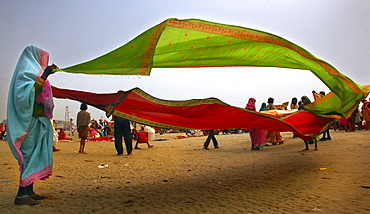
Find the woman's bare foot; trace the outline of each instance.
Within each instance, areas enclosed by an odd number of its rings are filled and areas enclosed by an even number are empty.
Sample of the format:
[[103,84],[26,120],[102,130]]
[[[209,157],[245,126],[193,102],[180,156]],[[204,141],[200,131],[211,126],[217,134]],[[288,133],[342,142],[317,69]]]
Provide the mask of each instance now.
[[43,196],[36,194],[32,194],[34,195],[30,195],[29,197],[35,200],[42,200],[47,199],[47,196]]
[[33,206],[39,204],[40,202],[31,198],[30,196],[26,195],[24,196],[20,196],[22,197],[17,196],[14,201],[14,204],[19,205],[28,205]]
[[306,148],[301,151],[306,151],[310,149]]
[[88,154],[86,152],[82,151],[79,152],[82,154]]
[[315,148],[314,151],[318,151],[318,148]]

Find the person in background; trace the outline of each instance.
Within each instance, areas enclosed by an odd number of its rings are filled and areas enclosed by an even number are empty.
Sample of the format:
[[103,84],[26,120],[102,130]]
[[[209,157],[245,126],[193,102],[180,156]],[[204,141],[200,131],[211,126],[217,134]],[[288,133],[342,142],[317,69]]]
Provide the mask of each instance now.
[[266,111],[267,109],[266,103],[264,101],[261,105],[261,106],[259,110],[261,112],[262,111]]
[[69,130],[70,128],[70,135],[73,136],[74,136],[75,128],[74,119],[72,116],[70,119]]
[[[298,101],[296,97],[293,97],[291,101],[290,108],[292,110],[297,109],[298,111],[299,107]],[[297,138],[298,137],[297,135],[293,133],[293,138]]]
[[51,119],[51,121],[53,125],[53,152],[57,152],[61,150],[61,149],[56,148],[56,146],[58,142],[59,135],[55,128],[56,126],[56,121]]
[[[251,140],[251,150],[258,150],[266,145],[266,134],[264,130],[256,128],[249,128],[249,132]],[[250,98],[245,108],[246,109],[253,111],[256,111],[255,103],[256,101],[254,98]]]
[[61,128],[58,133],[58,140],[68,140],[72,141],[74,139],[70,138],[67,138],[67,135],[64,129],[62,128]]
[[[317,137],[319,136],[315,137],[309,140],[304,140],[305,146],[305,147],[302,151],[310,150],[309,149],[308,144],[314,144],[315,146],[314,151],[317,151],[318,150],[318,146],[317,142],[319,141]],[[305,106],[311,103],[310,99],[306,96],[303,96],[301,99],[303,106]]]
[[132,145],[132,137],[131,126],[130,121],[124,118],[118,116],[114,116],[113,118],[114,122],[114,132],[115,144],[115,148],[117,152],[117,155],[123,155],[122,135],[123,136],[125,143],[127,154],[128,155],[132,155],[133,146]]
[[87,112],[88,106],[84,103],[83,102],[80,106],[80,110],[77,115],[77,130],[79,135],[80,141],[79,153],[83,154],[87,154],[85,151],[86,138],[87,139],[89,135],[89,124],[91,120],[91,117],[89,112]]
[[136,134],[135,138],[137,141],[137,142],[134,148],[137,149],[142,149],[137,145],[140,143],[147,143],[148,148],[150,148],[154,147],[154,145],[150,145],[150,141],[151,143],[154,139],[155,141],[155,129],[152,128],[148,126],[139,124],[137,122],[136,126],[135,131],[136,129]]
[[291,101],[290,108],[291,110],[298,109],[299,108],[298,101],[296,97],[293,97]]
[[218,149],[219,148],[217,140],[215,136],[214,137],[215,133],[215,130],[208,130],[208,136],[205,142],[204,141],[203,149],[209,150],[209,147],[208,147],[210,143],[211,139],[212,140],[214,147],[214,149]]
[[9,88],[7,107],[7,138],[10,149],[14,157],[17,159],[20,166],[20,175],[18,192],[14,201],[15,205],[38,205],[40,201],[48,197],[36,194],[34,190],[34,182],[40,180],[44,180],[52,175],[52,168],[53,162],[52,158],[53,142],[53,126],[51,120],[54,106],[51,85],[47,79],[49,75],[54,73],[59,68],[54,64],[48,66],[49,54],[41,49],[34,46],[27,46],[23,52],[15,69]]
[[362,107],[361,107],[363,119],[364,122],[365,120],[365,124],[364,128],[365,130],[369,130],[370,128],[370,101],[364,100],[362,102]]
[[[323,135],[321,139],[318,141],[322,141],[331,140],[330,132],[329,131],[329,126],[323,133]],[[318,93],[313,90],[312,93],[315,100],[315,101],[323,97],[324,95],[325,97],[325,92],[323,91],[321,91]]]
[[[266,141],[272,143],[272,145],[281,144],[285,143],[284,142],[284,140],[280,133],[280,132],[267,131],[266,136]],[[270,97],[268,100],[267,110],[271,110],[275,109],[274,104],[274,99]]]

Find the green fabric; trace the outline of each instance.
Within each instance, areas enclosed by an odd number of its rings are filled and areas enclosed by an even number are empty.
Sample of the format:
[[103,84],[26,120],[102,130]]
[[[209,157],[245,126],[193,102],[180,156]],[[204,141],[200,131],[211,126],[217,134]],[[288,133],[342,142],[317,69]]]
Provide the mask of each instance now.
[[271,67],[278,67],[295,69],[312,71],[332,92],[323,98],[305,107],[306,110],[320,116],[338,116],[349,117],[351,113],[369,93],[369,86],[361,86],[355,83],[326,62],[314,56],[304,49],[280,37],[264,32],[246,28],[209,22],[201,20],[191,19],[186,20],[168,19],[158,25],[151,28],[126,44],[109,53],[90,61],[62,69],[63,71],[73,73],[98,74],[133,75],[150,75],[151,68],[168,68],[205,67],[246,66]]

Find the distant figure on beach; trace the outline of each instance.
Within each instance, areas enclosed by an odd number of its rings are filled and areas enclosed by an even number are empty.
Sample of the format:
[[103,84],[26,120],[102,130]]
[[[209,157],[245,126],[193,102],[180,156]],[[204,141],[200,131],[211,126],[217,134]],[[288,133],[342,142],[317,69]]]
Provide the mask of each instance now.
[[291,110],[298,109],[299,108],[298,101],[296,97],[293,97],[291,101],[290,108]]
[[[251,140],[251,150],[258,150],[266,145],[266,134],[264,130],[256,128],[249,128],[249,132]],[[256,111],[255,103],[256,101],[254,98],[250,98],[245,108],[246,109],[253,111]]]
[[49,53],[33,46],[27,46],[23,52],[16,67],[11,81],[8,95],[7,114],[7,137],[9,146],[12,153],[17,160],[20,167],[20,175],[18,192],[14,201],[16,205],[36,205],[40,203],[39,201],[48,197],[35,194],[33,187],[36,180],[44,180],[52,174],[52,166],[53,162],[52,158],[53,142],[53,128],[51,120],[54,106],[52,92],[50,83],[47,79],[49,75],[54,73],[56,69],[60,69],[54,64],[48,66]]
[[324,91],[320,91],[318,94],[314,89],[312,92],[312,93],[315,101],[323,97],[324,95],[325,97],[325,92]]
[[73,136],[74,136],[75,128],[74,119],[72,116],[70,119],[69,129],[70,131],[70,135]]
[[67,135],[65,131],[63,131],[65,130],[61,128],[58,133],[58,140],[72,140],[72,138],[67,138]]
[[[323,137],[318,141],[322,141],[331,140],[330,132],[329,131],[329,126],[323,133]],[[323,97],[324,95],[325,97],[325,93],[324,91],[320,91],[318,94],[317,92],[313,90],[312,93],[315,100],[315,101]]]
[[91,120],[91,117],[89,112],[87,112],[88,106],[84,103],[83,102],[80,106],[80,110],[77,115],[77,130],[79,135],[80,141],[79,153],[83,154],[87,154],[85,151],[86,138],[87,139],[89,135],[89,124]]
[[58,137],[59,137],[58,133],[55,128],[56,126],[56,121],[51,119],[51,121],[53,125],[52,124],[53,128],[53,152],[57,152],[61,150],[62,149],[59,149],[56,147],[58,142]]
[[[280,133],[280,132],[267,131],[266,134],[266,141],[270,143],[272,143],[272,145],[281,144],[285,143],[284,142],[284,140]],[[267,110],[273,110],[275,109],[274,104],[274,99],[270,97],[268,100]]]
[[[318,150],[318,146],[317,142],[319,141],[318,136],[316,137],[315,137],[309,140],[304,140],[305,145],[305,149],[302,150],[304,151],[309,150],[309,148],[308,144],[314,144],[315,146],[314,150],[316,151]],[[307,105],[311,103],[310,99],[306,96],[303,96],[301,99],[303,106]]]
[[122,135],[123,136],[125,143],[127,154],[128,155],[132,155],[133,146],[132,145],[132,135],[130,121],[124,118],[116,116],[113,116],[114,124],[114,132],[115,144],[115,148],[117,152],[117,155],[123,155]]
[[[299,107],[298,101],[296,97],[293,97],[291,101],[290,108],[292,110],[297,109],[298,111]],[[297,138],[298,137],[297,135],[293,133],[293,138]]]
[[152,128],[151,127],[139,124],[136,124],[136,136],[135,138],[137,141],[134,148],[137,149],[142,149],[137,145],[140,143],[146,143],[148,147],[148,148],[152,148],[154,146],[149,143],[155,139],[155,130]]
[[365,100],[363,101],[362,102],[362,106],[361,111],[362,109],[363,120],[365,121],[365,125],[364,129],[367,130],[369,130],[370,128],[370,101]]
[[264,101],[261,105],[261,106],[259,110],[260,111],[266,111],[267,110],[267,106],[265,102]]
[[212,140],[214,147],[214,149],[218,149],[219,148],[217,140],[215,136],[214,137],[215,133],[215,130],[207,130],[208,132],[208,136],[205,142],[204,141],[203,149],[209,150],[209,147],[208,147],[210,143],[211,139]]
[[358,130],[361,130],[362,128],[362,116],[360,111],[358,107],[354,112],[354,118],[355,124],[355,128],[357,127]]

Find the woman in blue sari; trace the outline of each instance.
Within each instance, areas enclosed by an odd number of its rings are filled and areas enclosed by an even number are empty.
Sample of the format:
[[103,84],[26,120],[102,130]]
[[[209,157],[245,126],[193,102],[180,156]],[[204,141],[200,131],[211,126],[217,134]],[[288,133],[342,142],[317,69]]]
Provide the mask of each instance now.
[[47,66],[49,57],[48,53],[34,46],[27,46],[23,52],[19,60],[14,72],[9,89],[7,111],[8,144],[20,167],[20,178],[19,189],[14,203],[20,205],[35,205],[41,203],[38,201],[46,198],[35,193],[33,189],[33,183],[38,180],[43,180],[49,177],[52,173],[53,130],[51,122],[53,107],[53,98],[50,84],[47,80],[47,77],[52,74],[54,69],[59,69],[56,65]]

